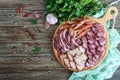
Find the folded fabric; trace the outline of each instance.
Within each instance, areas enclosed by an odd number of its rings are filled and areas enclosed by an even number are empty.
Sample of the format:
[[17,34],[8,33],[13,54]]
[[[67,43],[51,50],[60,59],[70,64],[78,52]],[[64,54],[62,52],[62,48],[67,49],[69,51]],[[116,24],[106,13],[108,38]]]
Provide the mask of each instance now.
[[[117,47],[120,42],[120,36],[116,29],[109,29],[110,25],[110,21],[109,20],[106,24],[106,27],[109,34],[109,44],[110,42],[109,47],[109,49],[108,54],[102,63],[96,68],[92,70],[90,70],[79,72],[73,72],[69,79],[70,80],[104,80],[112,77],[117,68],[120,66],[120,53],[118,49],[117,48]],[[108,8],[105,8],[103,9],[95,15],[93,15],[93,17],[98,18],[104,15],[104,14],[107,9]]]

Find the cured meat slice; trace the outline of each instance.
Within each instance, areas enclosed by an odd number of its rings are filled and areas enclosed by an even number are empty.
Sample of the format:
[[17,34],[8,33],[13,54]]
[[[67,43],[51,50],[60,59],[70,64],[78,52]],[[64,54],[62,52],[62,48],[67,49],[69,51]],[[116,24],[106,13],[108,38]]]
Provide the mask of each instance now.
[[98,37],[103,37],[104,33],[101,31],[100,30],[97,34]]
[[102,46],[104,46],[106,43],[106,39],[104,38],[100,38],[99,40],[99,44]]
[[80,39],[76,39],[76,43],[78,43],[78,45],[81,45],[82,43]]
[[73,21],[75,20],[71,21],[67,21],[68,24],[73,25],[71,24],[76,24],[77,21]]
[[94,35],[92,31],[88,31],[90,32],[87,32],[87,35],[91,37]]
[[90,39],[89,38],[88,43],[92,44],[96,41],[94,39]]
[[71,40],[71,45],[79,46],[79,45],[74,39],[73,37]]
[[96,32],[96,28],[94,27],[93,27],[90,29],[94,32]]
[[99,24],[101,23],[98,23],[94,24],[94,25],[97,31],[103,31],[103,25]]
[[96,49],[90,49],[90,51],[91,53],[96,54]]
[[73,61],[73,56],[71,54],[67,53],[67,56],[70,61]]
[[97,50],[100,52],[103,52],[105,50],[104,46],[101,47],[100,45],[98,48],[97,46]]
[[70,67],[70,63],[68,59],[64,59],[64,62],[67,67]]
[[83,43],[82,46],[83,48],[88,49],[87,43]]
[[92,59],[88,59],[88,63],[94,65],[95,63]]
[[86,50],[86,55],[87,53],[88,57],[90,57],[88,56],[93,54],[88,50]]
[[74,71],[76,68],[76,64],[72,61],[71,60],[70,65]]
[[74,35],[74,31],[71,27],[69,30],[69,35],[72,36]]
[[80,27],[86,22],[91,20],[92,19],[87,19],[82,21],[78,24],[77,25],[75,28],[76,29]]
[[74,62],[75,60],[76,64],[81,65],[83,63],[82,58],[78,58],[74,57]]
[[85,51],[85,49],[81,46],[78,47],[81,52],[84,53]]
[[66,28],[63,32],[63,37],[65,40],[67,32]]
[[78,70],[82,70],[85,66],[84,64],[82,65],[76,65]]
[[97,46],[99,46],[99,43],[95,40],[94,44]]
[[90,67],[90,65],[87,61],[85,64],[86,67]]
[[70,41],[70,34],[69,36],[68,34],[66,39],[68,44],[70,44],[71,39]]
[[68,58],[67,57],[64,53],[63,55],[60,55],[60,59],[62,63],[64,63],[64,59]]
[[93,55],[88,55],[88,58],[92,59],[93,57]]
[[97,55],[92,56],[97,60],[99,60],[100,56],[99,58],[99,55],[95,54]]
[[97,62],[97,59],[94,57],[91,59],[95,62]]
[[81,38],[81,39],[83,43],[87,43],[87,38],[85,36]]
[[67,53],[70,54],[73,56],[77,55],[71,50]]
[[96,47],[96,45],[94,44],[90,44],[88,45],[89,49],[95,49]]
[[80,55],[83,53],[77,48],[74,50],[73,50],[76,54],[77,55],[81,56]]

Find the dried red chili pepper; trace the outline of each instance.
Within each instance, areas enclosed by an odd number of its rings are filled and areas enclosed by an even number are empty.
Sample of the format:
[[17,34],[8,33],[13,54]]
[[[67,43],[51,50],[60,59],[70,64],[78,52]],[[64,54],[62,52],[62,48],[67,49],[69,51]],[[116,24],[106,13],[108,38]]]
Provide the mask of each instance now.
[[27,33],[28,33],[29,36],[34,40],[35,40],[35,36],[27,29],[25,27],[24,31]]
[[24,3],[23,5],[22,3],[18,9],[18,14],[19,16],[22,12],[24,7]]
[[25,15],[24,13],[24,17],[28,17],[35,11],[31,11],[29,13],[28,11]]

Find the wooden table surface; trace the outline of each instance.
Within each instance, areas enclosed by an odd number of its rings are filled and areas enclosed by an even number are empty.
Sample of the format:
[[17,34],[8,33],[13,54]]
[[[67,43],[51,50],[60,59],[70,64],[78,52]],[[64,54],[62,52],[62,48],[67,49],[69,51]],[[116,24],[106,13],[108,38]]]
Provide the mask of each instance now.
[[[48,30],[46,30],[44,29],[45,17],[46,11],[44,7],[45,6],[45,2],[42,0],[0,0],[0,80],[67,80],[72,73],[71,71],[67,70],[62,66],[59,64],[54,55],[52,49],[52,43],[51,45],[53,35],[55,30],[57,27],[57,25],[53,26]],[[27,18],[23,17],[23,13],[24,14],[30,11],[34,11],[34,13],[39,13],[43,16],[38,20],[38,24],[34,25],[30,25],[32,24],[27,20],[34,17],[31,16]],[[17,16],[17,11],[20,4],[25,4],[25,7],[21,16]],[[120,75],[119,77],[120,71],[120,67],[115,73],[113,77],[110,79],[108,80],[120,80]],[[26,28],[30,31],[35,35],[35,40],[31,39],[31,37],[23,31]],[[41,47],[41,52],[37,54],[32,51],[32,48],[37,45]],[[116,27],[120,34],[120,14],[117,16]],[[117,6],[120,12],[120,2]],[[115,0],[107,0],[108,3]],[[120,45],[118,48],[120,49]]]

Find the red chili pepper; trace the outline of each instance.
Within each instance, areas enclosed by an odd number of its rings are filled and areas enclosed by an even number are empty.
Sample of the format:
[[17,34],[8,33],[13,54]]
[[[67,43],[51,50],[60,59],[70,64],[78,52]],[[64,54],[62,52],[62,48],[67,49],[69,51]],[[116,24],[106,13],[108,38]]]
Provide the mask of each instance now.
[[29,36],[34,40],[35,40],[35,36],[27,29],[25,27],[24,31],[27,33],[28,33]]
[[30,12],[29,12],[25,14],[24,13],[24,17],[28,17],[34,12],[32,11]]
[[18,14],[19,16],[22,12],[24,7],[24,3],[23,5],[22,3],[18,9]]

